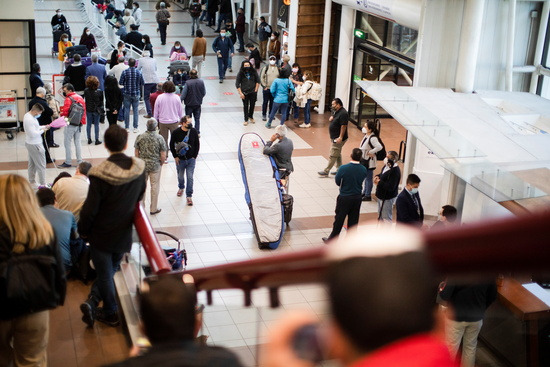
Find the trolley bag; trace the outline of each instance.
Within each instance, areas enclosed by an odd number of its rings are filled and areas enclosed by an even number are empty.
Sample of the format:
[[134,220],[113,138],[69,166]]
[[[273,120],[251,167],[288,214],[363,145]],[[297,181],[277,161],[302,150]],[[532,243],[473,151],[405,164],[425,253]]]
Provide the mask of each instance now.
[[284,222],[288,225],[292,218],[293,204],[293,196],[289,194],[283,194],[282,197],[283,206],[284,210]]
[[63,30],[54,30],[53,32],[52,30],[53,40],[52,49],[54,53],[57,53],[58,51],[59,41],[61,40],[61,36],[65,33],[64,32]]
[[241,167],[241,172],[245,190],[245,199],[249,207],[252,224],[260,249],[276,249],[281,242],[284,232],[284,212],[282,202],[282,189],[276,164],[273,158],[263,154],[265,144],[262,138],[256,133],[244,133],[240,139],[238,156]]
[[75,45],[77,46],[72,46],[67,48],[66,50],[66,54],[68,58],[73,58],[75,54],[78,54],[84,57],[88,56],[89,52],[88,48],[84,45]]

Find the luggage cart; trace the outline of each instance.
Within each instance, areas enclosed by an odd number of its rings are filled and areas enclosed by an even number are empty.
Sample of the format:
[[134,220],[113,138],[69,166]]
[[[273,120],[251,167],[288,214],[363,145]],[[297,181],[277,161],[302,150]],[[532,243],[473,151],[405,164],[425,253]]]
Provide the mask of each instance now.
[[[155,233],[161,236],[165,236],[175,241],[175,246],[171,248],[162,247],[166,255],[167,259],[171,265],[173,271],[178,271],[185,270],[187,263],[188,258],[186,250],[182,240],[173,235],[169,233],[164,231],[156,230]],[[143,264],[140,258],[139,263],[141,264],[144,274],[147,276],[151,274],[151,270],[149,264]]]
[[21,130],[18,112],[18,108],[17,103],[18,103],[16,90],[0,90],[0,131],[5,131],[9,141],[14,139],[13,131],[18,132]]

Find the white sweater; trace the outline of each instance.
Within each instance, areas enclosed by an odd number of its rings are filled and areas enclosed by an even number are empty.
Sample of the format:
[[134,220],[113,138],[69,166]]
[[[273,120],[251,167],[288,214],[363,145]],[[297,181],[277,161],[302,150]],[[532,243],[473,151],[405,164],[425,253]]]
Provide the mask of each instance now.
[[32,145],[37,145],[42,144],[41,136],[45,128],[40,126],[37,119],[29,112],[24,115],[23,124],[25,135],[25,143]]

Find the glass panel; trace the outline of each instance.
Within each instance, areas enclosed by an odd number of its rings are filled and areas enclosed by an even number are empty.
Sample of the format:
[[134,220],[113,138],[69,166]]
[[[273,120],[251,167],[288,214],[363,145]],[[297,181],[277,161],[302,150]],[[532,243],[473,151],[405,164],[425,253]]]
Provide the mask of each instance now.
[[390,49],[398,52],[408,57],[415,59],[416,55],[416,47],[418,35],[418,31],[390,22],[391,26],[388,30],[388,39],[386,47]]
[[550,77],[544,76],[543,75],[542,82],[541,95],[543,98],[550,99]]
[[3,72],[30,72],[30,50],[22,48],[16,48],[12,49],[10,48],[2,49],[0,56],[0,69]]
[[29,41],[28,22],[14,22],[0,21],[0,46],[30,46]]

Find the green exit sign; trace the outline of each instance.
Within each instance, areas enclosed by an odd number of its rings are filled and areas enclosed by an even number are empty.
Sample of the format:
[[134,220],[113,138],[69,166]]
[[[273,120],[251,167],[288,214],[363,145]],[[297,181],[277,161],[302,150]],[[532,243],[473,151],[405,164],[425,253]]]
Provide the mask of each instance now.
[[357,29],[355,29],[354,32],[354,36],[357,38],[365,40],[367,37],[366,38],[366,34],[363,30]]

